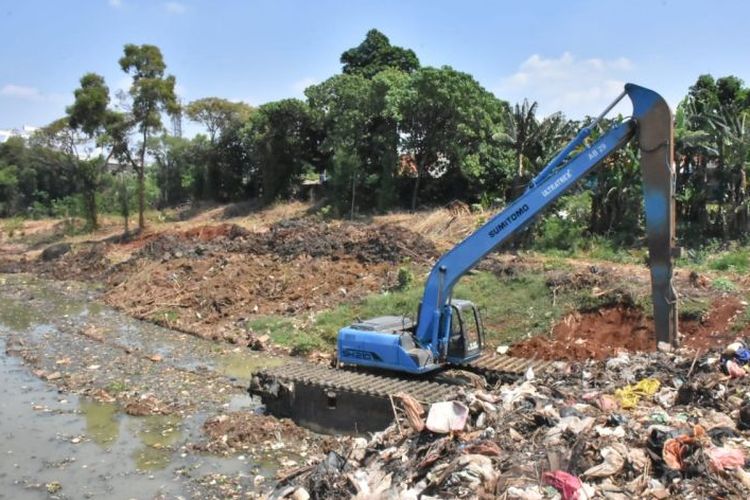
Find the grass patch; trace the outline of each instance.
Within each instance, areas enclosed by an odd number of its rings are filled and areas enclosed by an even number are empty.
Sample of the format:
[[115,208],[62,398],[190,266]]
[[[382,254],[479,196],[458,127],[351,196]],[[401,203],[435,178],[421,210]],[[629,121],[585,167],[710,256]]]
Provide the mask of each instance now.
[[537,252],[546,259],[553,260],[560,260],[566,258],[581,258],[619,263],[639,264],[644,262],[647,252],[646,247],[640,248],[631,248],[619,246],[605,238],[594,237],[568,249],[551,248],[547,249],[536,249],[535,252]]
[[679,307],[679,319],[700,321],[709,310],[710,308],[710,303],[707,299],[687,298],[683,300],[680,300]]
[[128,389],[128,385],[124,381],[116,380],[109,383],[104,389],[109,393],[114,394],[122,392]]
[[708,267],[713,270],[720,271],[730,271],[744,273],[750,270],[750,249],[742,248],[723,253],[708,261]]
[[277,316],[262,316],[246,322],[246,328],[260,335],[267,334],[275,344],[291,348],[293,354],[306,354],[314,350],[325,348],[326,344],[319,336],[297,329],[294,324],[290,319]]
[[9,238],[13,238],[15,236],[19,233],[23,236],[24,220],[20,217],[13,217],[7,219],[3,221],[3,231],[7,234]]
[[736,286],[734,282],[727,278],[723,277],[719,277],[714,279],[711,283],[711,287],[716,290],[722,292],[731,292],[736,290]]

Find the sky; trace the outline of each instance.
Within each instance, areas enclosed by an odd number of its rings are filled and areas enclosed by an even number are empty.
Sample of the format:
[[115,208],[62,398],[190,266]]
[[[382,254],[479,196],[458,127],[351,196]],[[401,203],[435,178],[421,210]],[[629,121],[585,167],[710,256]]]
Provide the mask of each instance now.
[[[392,44],[413,49],[424,66],[448,66],[472,74],[482,86],[511,103],[527,99],[538,101],[541,115],[562,111],[571,119],[596,114],[621,91],[624,82],[634,82],[658,91],[674,108],[700,74],[735,75],[750,83],[750,2],[739,0],[564,0],[556,1],[328,0],[211,1],[207,0],[0,0],[0,129],[44,125],[63,115],[82,74],[93,71],[104,76],[111,90],[128,87],[129,79],[117,65],[125,43],[156,44],[163,52],[168,72],[176,76],[177,90],[184,103],[209,95],[256,104],[289,97],[304,98],[303,89],[341,71],[340,53],[359,44],[373,27],[388,35]],[[615,109],[629,115],[629,104]]]

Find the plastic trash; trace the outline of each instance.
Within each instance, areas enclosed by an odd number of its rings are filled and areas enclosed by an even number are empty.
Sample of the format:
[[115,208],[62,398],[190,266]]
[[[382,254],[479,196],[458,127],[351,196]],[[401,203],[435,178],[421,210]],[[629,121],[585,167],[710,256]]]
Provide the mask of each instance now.
[[603,448],[600,453],[604,461],[600,464],[587,469],[582,475],[587,478],[602,478],[611,476],[621,471],[625,464],[625,460],[628,455],[627,447],[620,443],[617,443],[611,446]]
[[745,465],[745,457],[743,452],[738,449],[719,447],[707,449],[706,452],[710,460],[711,466],[715,471],[730,470],[741,468]]
[[728,360],[725,365],[726,373],[732,378],[740,378],[746,375],[745,371],[739,364],[732,360]]
[[615,397],[618,401],[623,409],[631,409],[636,407],[641,397],[652,397],[659,389],[661,384],[660,384],[659,380],[652,378],[646,378],[633,385],[628,385],[615,391]]
[[558,470],[550,472],[545,472],[542,477],[542,482],[545,484],[553,487],[560,493],[562,500],[579,500],[578,492],[582,487],[582,483],[580,479],[562,470]]
[[464,429],[469,413],[468,407],[462,403],[455,401],[441,402],[432,404],[427,417],[426,428],[432,432],[444,434],[451,432],[461,431]]

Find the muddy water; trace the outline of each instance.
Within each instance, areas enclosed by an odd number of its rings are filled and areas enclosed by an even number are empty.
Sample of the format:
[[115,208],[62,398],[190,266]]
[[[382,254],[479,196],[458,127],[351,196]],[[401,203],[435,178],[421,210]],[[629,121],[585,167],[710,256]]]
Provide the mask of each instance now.
[[[187,443],[201,441],[201,425],[208,416],[225,411],[257,411],[257,403],[245,395],[244,389],[254,369],[282,362],[239,349],[233,349],[128,318],[96,301],[97,290],[86,285],[45,281],[22,275],[0,276],[0,449],[0,498],[145,498],[201,495],[200,478],[216,473],[247,478],[250,485],[257,476],[270,477],[278,466],[277,457],[267,457],[252,464],[245,456],[224,458],[190,452]],[[97,387],[113,393],[120,390],[154,391],[160,399],[174,402],[182,409],[170,415],[128,416],[114,403],[100,402],[83,395]]]

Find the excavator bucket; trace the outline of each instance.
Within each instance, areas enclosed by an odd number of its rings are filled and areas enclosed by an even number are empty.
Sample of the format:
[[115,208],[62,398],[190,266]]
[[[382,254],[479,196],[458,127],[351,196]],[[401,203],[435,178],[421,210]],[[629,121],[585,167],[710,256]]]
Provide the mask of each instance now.
[[651,278],[655,328],[657,342],[664,342],[676,346],[678,326],[677,295],[672,282],[673,276],[672,258],[678,254],[675,237],[675,174],[673,158],[673,125],[672,114],[666,101],[658,94],[648,89],[632,84],[627,84],[625,89],[633,104],[633,117],[637,123],[638,144],[640,148],[649,254],[649,263]]

